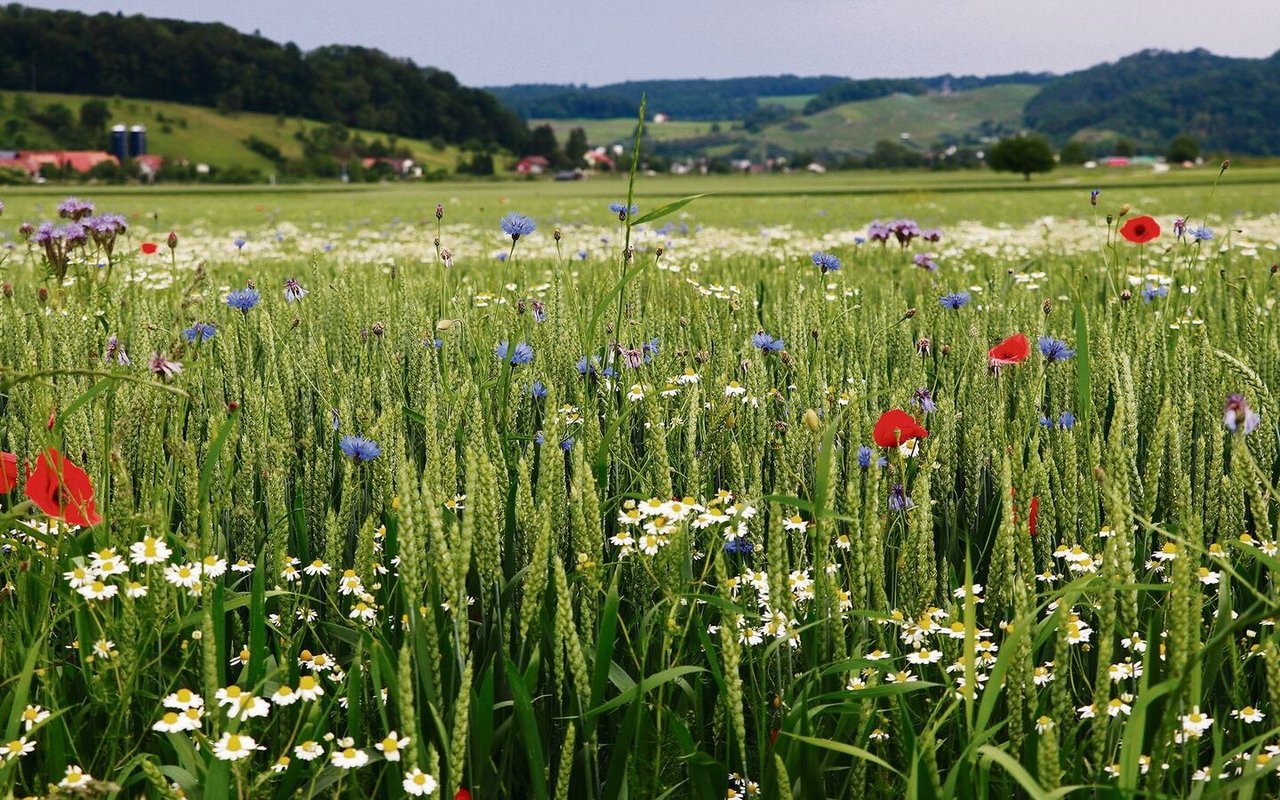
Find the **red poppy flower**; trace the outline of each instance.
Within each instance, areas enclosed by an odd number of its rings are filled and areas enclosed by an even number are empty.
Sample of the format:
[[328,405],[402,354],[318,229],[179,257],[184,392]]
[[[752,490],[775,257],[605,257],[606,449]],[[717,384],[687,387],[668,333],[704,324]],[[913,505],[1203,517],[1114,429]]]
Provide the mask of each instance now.
[[1036,534],[1038,518],[1038,496],[1033,496],[1030,503],[1029,518],[1029,528],[1030,536],[1034,537]]
[[1149,216],[1143,215],[1128,220],[1120,229],[1121,235],[1130,242],[1138,244],[1144,244],[1153,240],[1160,235],[1161,229],[1156,220]]
[[93,497],[93,489],[88,476],[83,470],[69,461],[55,448],[50,448],[38,457],[35,469],[29,474],[26,486],[26,494],[40,509],[50,516],[78,526],[93,526],[102,521],[96,510]]
[[882,414],[873,429],[873,438],[877,445],[885,448],[898,446],[909,440],[928,437],[929,432],[920,425],[911,415],[899,409],[893,409]]
[[6,494],[12,491],[17,485],[18,473],[16,454],[5,452],[0,452],[0,494]]
[[143,254],[150,255],[155,254],[158,250],[158,245],[153,242],[144,242],[141,246],[141,251]]
[[1016,333],[993,347],[989,351],[989,363],[993,367],[1015,364],[1027,358],[1030,352],[1030,345],[1025,335],[1021,333]]
[[471,800],[471,794],[468,789],[464,787],[460,787],[456,792],[454,800]]

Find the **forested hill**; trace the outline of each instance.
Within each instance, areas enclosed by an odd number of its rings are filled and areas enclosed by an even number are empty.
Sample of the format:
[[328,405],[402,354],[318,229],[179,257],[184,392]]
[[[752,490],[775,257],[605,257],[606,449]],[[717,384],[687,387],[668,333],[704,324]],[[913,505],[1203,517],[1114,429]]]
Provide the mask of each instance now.
[[594,87],[559,84],[524,84],[488,88],[509,106],[529,119],[560,119],[577,118],[600,119],[635,116],[642,93],[646,95],[649,112],[661,112],[686,120],[712,120],[743,119],[758,107],[758,97],[814,95],[831,86],[846,82],[846,78],[834,76],[799,77],[791,75],[719,79],[656,80],[623,82]]
[[1139,142],[1162,142],[1180,133],[1189,134],[1209,149],[1241,153],[1280,154],[1280,126],[1275,123],[1276,108],[1280,107],[1280,51],[1266,59],[1229,58],[1197,50],[1188,52],[1145,51],[1113,62],[1066,75],[1050,84],[1029,101],[1025,109],[1026,125],[1060,142],[1086,130],[1115,132]]
[[134,97],[303,117],[410,137],[477,146],[495,145],[517,150],[528,136],[524,122],[489,92],[461,86],[452,74],[362,47],[330,46],[305,53],[293,44],[282,45],[259,36],[244,34],[224,25],[106,14],[91,15],[10,5],[0,8],[0,89]]

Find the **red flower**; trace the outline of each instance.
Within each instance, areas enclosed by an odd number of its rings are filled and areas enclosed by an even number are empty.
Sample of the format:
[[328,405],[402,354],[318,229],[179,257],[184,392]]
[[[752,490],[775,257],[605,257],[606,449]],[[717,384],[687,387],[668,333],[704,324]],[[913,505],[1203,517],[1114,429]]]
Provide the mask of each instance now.
[[920,425],[911,415],[899,409],[893,409],[882,414],[873,429],[873,438],[878,446],[887,448],[897,446],[908,440],[927,437],[930,433]]
[[6,494],[12,491],[17,485],[18,473],[16,454],[5,452],[0,452],[0,494]]
[[55,448],[50,448],[38,457],[35,470],[29,474],[26,487],[26,495],[49,516],[80,526],[92,526],[101,522],[101,517],[97,514],[93,498],[93,489],[88,476],[83,470],[69,461]]
[[471,794],[468,789],[464,787],[460,787],[455,794],[454,800],[471,800]]
[[143,254],[150,255],[155,254],[158,250],[158,245],[153,242],[144,242],[141,246],[141,251]]
[[1030,536],[1034,537],[1036,534],[1038,518],[1038,496],[1033,496],[1030,503],[1029,520],[1029,528]]
[[1030,354],[1030,345],[1025,335],[1021,333],[1016,333],[993,347],[989,351],[989,364],[994,367],[1019,363]]
[[1121,235],[1130,242],[1138,244],[1144,244],[1153,240],[1160,235],[1161,229],[1156,220],[1149,216],[1143,215],[1128,220],[1120,229]]

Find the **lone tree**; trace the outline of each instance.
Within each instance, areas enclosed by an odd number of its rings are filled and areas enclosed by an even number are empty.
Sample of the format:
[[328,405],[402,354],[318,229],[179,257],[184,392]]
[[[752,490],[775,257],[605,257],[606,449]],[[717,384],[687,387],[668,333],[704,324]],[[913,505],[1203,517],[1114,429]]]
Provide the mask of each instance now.
[[1032,173],[1048,172],[1055,166],[1053,152],[1047,141],[1037,136],[1018,136],[1003,139],[992,148],[987,157],[987,161],[991,168],[997,171],[1021,173],[1028,182]]
[[1166,153],[1166,161],[1173,163],[1193,162],[1200,156],[1200,148],[1198,142],[1188,134],[1181,134],[1172,140]]

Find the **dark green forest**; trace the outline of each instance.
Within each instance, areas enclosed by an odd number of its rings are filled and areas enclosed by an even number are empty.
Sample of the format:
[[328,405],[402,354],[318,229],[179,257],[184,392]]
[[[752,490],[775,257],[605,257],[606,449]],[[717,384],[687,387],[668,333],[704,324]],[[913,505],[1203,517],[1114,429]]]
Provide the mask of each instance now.
[[496,146],[518,151],[528,135],[524,122],[489,92],[461,86],[452,74],[364,47],[330,46],[304,53],[294,44],[283,45],[221,25],[106,14],[91,15],[10,5],[0,8],[0,88],[27,91],[61,92],[168,100],[238,111],[253,111],[298,116],[421,139],[439,139],[477,149]]
[[1083,129],[1112,131],[1148,148],[1163,144],[1179,134],[1189,134],[1207,149],[1227,153],[1280,154],[1280,126],[1275,123],[1276,108],[1280,107],[1280,51],[1265,60],[1221,57],[1200,49],[1188,52],[1145,51],[1108,64],[1100,65],[1056,79],[1031,99],[1025,110],[1025,124],[1061,145]]

